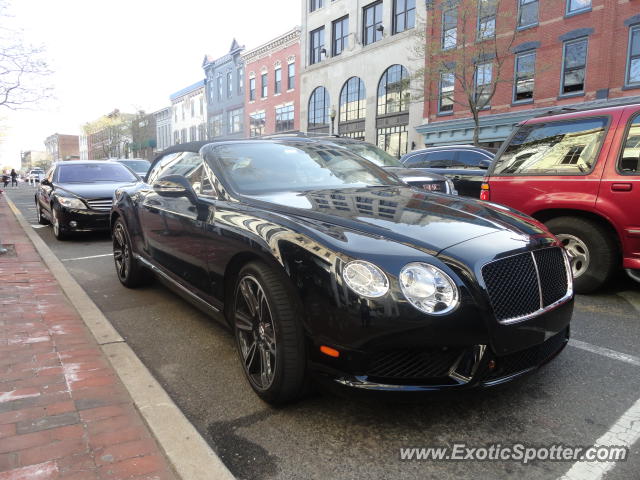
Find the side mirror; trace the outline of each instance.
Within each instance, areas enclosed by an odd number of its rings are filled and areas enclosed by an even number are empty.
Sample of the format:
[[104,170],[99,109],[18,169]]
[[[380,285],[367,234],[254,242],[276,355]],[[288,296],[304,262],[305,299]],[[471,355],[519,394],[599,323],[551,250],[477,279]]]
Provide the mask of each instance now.
[[168,175],[156,181],[153,185],[153,190],[161,196],[172,198],[187,197],[194,205],[197,201],[197,195],[189,181],[183,175]]
[[41,185],[46,186],[50,186],[51,184],[51,182],[45,178],[45,180],[44,178],[41,182],[40,181]]

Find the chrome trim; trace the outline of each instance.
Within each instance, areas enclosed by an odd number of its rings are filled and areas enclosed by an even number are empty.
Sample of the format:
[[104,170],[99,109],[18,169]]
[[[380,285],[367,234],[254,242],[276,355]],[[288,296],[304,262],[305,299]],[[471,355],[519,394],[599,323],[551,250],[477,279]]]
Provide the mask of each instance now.
[[351,379],[343,377],[332,379],[337,383],[349,387],[367,390],[396,390],[400,391],[404,390],[409,391],[426,391],[435,390],[443,388],[454,388],[459,386],[459,384],[446,384],[420,385],[407,385],[387,384],[368,381],[366,376],[357,376]]
[[531,253],[531,257],[534,265],[537,280],[539,297],[539,308],[543,310],[544,306],[542,288],[539,270],[537,262],[534,254],[533,251],[529,253]]
[[[480,344],[474,346],[472,353],[466,352],[459,356],[459,357],[449,371],[448,375],[451,378],[462,383],[466,383],[470,382],[477,372],[481,362],[487,349],[487,345]],[[474,355],[474,361],[470,372],[458,372],[457,370],[462,359],[469,354]]]
[[536,366],[530,367],[510,375],[493,380],[481,383],[481,386],[485,387],[489,387],[497,385],[503,383],[507,382],[513,379],[531,372],[539,367]]
[[220,309],[212,305],[199,297],[185,287],[181,284],[169,276],[159,268],[138,254],[134,253],[133,256],[136,260],[141,262],[147,268],[158,274],[167,280],[198,301],[206,305],[212,309],[216,312],[220,312]]
[[[552,246],[534,250],[529,252],[532,256],[535,251],[539,251],[548,248],[560,248],[563,255],[565,267],[565,272],[567,276],[567,293],[560,299],[546,307],[542,307],[534,312],[523,316],[500,320],[496,321],[502,325],[509,325],[526,321],[548,312],[556,308],[565,303],[573,297],[573,278],[567,254],[563,247]],[[484,283],[484,277],[482,274],[482,269],[487,265],[496,261],[500,261],[504,259],[521,255],[528,252],[523,252],[507,256],[493,261],[487,262],[480,267],[480,271],[481,277]],[[541,286],[537,269],[537,264],[534,256],[534,263],[538,277],[539,294],[541,299],[541,305],[543,305],[543,300],[540,292]],[[491,300],[489,296],[489,300],[491,304]]]

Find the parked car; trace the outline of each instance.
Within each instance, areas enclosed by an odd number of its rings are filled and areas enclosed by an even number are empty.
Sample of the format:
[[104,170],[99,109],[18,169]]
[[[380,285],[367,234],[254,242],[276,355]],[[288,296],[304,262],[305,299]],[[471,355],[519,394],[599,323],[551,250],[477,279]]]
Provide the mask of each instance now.
[[136,159],[113,159],[110,161],[115,161],[120,163],[131,169],[134,173],[144,179],[148,171],[151,164],[148,160],[142,159]]
[[442,175],[433,172],[426,169],[413,169],[405,168],[400,161],[380,148],[367,142],[347,137],[341,137],[334,135],[310,135],[296,132],[292,134],[276,134],[263,137],[268,139],[289,138],[307,139],[310,141],[321,142],[345,148],[356,154],[361,156],[396,175],[409,185],[425,190],[435,192],[457,195],[453,182]]
[[460,195],[478,198],[483,179],[494,157],[495,151],[483,148],[466,145],[445,146],[431,147],[410,152],[401,157],[400,161],[406,168],[418,168],[443,175],[452,181],[455,188]]
[[488,172],[481,198],[513,207],[542,221],[561,241],[572,257],[572,265],[576,292],[587,293],[602,287],[622,265],[633,279],[640,281],[640,172],[640,104],[538,117],[527,121],[516,129],[504,145]]
[[149,280],[151,271],[193,303],[233,328],[242,368],[252,388],[264,400],[277,404],[299,399],[311,378],[345,389],[413,392],[487,387],[503,383],[531,371],[552,358],[566,345],[573,306],[572,280],[565,251],[540,223],[508,208],[470,199],[418,191],[374,164],[342,148],[296,138],[273,140],[247,140],[176,145],[165,151],[153,163],[145,182],[117,189],[111,215],[115,269],[122,285],[135,288]]
[[35,199],[38,223],[44,225],[52,223],[54,236],[59,240],[65,240],[70,233],[109,230],[109,217],[114,191],[122,185],[136,182],[140,179],[125,166],[115,162],[101,161],[67,161],[58,163],[47,172],[36,192]]
[[31,169],[27,174],[25,180],[28,182],[39,182],[43,178],[45,174],[44,170],[40,168],[35,168],[37,169]]

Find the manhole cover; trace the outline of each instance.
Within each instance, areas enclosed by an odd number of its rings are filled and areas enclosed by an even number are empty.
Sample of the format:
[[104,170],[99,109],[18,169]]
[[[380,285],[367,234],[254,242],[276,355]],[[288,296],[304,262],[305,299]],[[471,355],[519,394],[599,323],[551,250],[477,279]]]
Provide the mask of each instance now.
[[[14,257],[16,256],[15,247],[13,244],[0,244],[0,258],[7,257]],[[2,250],[5,249],[6,251]]]

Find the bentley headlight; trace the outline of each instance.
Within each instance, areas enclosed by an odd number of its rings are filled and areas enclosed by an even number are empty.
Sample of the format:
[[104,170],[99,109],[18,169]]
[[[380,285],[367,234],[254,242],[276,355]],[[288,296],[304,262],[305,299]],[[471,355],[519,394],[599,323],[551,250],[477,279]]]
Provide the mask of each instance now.
[[386,294],[389,288],[389,283],[387,278],[383,271],[373,264],[365,261],[356,260],[347,263],[343,270],[343,277],[348,287],[355,292],[365,297],[375,298],[380,297]]
[[459,301],[458,288],[450,277],[443,271],[429,264],[416,262],[405,265],[400,272],[399,281],[403,294],[412,305],[419,310],[429,314],[446,314],[456,307]]
[[63,197],[58,197],[57,200],[59,204],[67,208],[76,209],[87,209],[86,205],[81,200],[77,198]]

